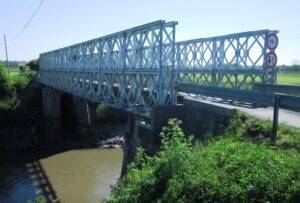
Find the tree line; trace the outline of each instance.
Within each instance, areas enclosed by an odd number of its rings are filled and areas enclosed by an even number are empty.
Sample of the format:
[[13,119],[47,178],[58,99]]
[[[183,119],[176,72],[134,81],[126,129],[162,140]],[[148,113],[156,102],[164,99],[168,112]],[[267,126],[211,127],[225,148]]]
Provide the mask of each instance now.
[[285,65],[280,65],[276,67],[279,71],[284,72],[300,72],[300,65],[289,65],[291,66]]
[[[24,64],[30,68],[30,70],[37,71],[39,67],[39,60],[37,59],[32,59],[34,60],[26,61],[15,61],[17,60],[12,61],[8,61],[9,63],[9,67],[19,67],[20,64]],[[6,66],[6,61],[0,60],[0,65],[2,65]]]

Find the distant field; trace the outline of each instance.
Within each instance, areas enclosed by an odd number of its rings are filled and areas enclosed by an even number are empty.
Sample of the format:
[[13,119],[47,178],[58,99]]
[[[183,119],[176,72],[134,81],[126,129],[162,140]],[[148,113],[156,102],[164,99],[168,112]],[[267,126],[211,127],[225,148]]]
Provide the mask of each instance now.
[[279,72],[277,76],[277,83],[282,84],[293,84],[300,85],[300,72]]
[[18,67],[10,67],[9,71],[10,69],[10,74],[13,78],[15,75],[19,75],[20,72]]

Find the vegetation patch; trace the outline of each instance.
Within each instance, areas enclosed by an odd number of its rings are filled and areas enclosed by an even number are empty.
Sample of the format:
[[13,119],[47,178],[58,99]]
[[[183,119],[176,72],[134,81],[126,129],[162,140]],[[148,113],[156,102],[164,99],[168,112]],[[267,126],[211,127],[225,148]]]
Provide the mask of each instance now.
[[[162,135],[162,144],[161,151],[156,155],[152,157],[148,156],[142,149],[139,149],[134,162],[128,166],[128,174],[121,179],[113,190],[112,195],[108,202],[300,202],[300,155],[293,149],[284,149],[270,145],[265,142],[255,142],[247,136],[254,137],[259,130],[266,130],[266,134],[269,129],[268,125],[260,127],[256,120],[249,121],[247,117],[243,115],[238,115],[234,120],[223,136],[216,139],[212,139],[208,142],[192,144],[193,137],[186,138],[180,127],[181,122],[175,119],[169,121],[168,126],[163,129]],[[256,131],[248,131],[246,126],[251,127],[255,126]],[[239,122],[244,124],[238,126]]]
[[27,87],[32,80],[36,77],[37,73],[37,72],[33,71],[23,72],[25,73],[20,73],[16,68],[11,70],[11,75],[9,76],[6,69],[5,70],[4,65],[0,64],[0,111],[10,111],[15,109],[19,106],[20,102],[20,98],[19,94],[23,89]]
[[34,78],[36,77],[37,73],[38,72],[32,71],[27,71],[29,72],[20,73],[16,75],[15,74],[12,78],[13,84],[17,91],[20,91],[24,89],[33,79]]
[[112,123],[110,122],[117,123],[122,123],[126,122],[127,118],[127,113],[122,110],[115,108],[111,106],[100,103],[101,104],[97,104],[96,111],[96,118],[98,122],[105,123]]
[[3,99],[8,97],[12,95],[14,91],[14,88],[11,79],[8,74],[5,68],[4,69],[4,65],[0,64],[0,99]]
[[298,72],[279,72],[277,76],[277,82],[280,84],[287,84],[296,85],[300,85],[300,71]]
[[[268,120],[263,120],[255,118],[252,118],[243,113],[238,111],[236,115],[232,117],[230,126],[227,129],[224,134],[224,136],[229,137],[233,137],[238,140],[249,140],[256,143],[259,142],[268,145],[270,144],[270,139],[272,128],[272,121]],[[277,137],[275,143],[271,146],[284,149],[294,149],[300,153],[300,130],[291,128],[282,122],[278,127],[277,133]]]

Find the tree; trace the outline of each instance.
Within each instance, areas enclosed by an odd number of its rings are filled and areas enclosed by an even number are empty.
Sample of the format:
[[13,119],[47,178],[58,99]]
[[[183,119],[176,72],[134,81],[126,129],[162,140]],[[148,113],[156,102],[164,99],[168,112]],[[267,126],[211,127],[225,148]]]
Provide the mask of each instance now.
[[39,60],[37,59],[35,59],[30,61],[26,64],[29,66],[30,70],[34,71],[38,71],[39,69]]

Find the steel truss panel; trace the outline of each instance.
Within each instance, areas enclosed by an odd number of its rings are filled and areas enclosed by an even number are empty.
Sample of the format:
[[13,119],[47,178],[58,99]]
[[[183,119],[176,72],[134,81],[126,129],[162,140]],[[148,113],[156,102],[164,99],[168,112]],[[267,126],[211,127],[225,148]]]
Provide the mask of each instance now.
[[175,94],[173,81],[175,58],[175,30],[176,22],[157,21],[147,24],[126,30],[103,37],[95,39],[49,52],[40,55],[40,62],[39,81],[45,84],[79,96],[123,108],[135,113],[149,115],[153,105],[175,104]]
[[222,36],[189,40],[176,43],[176,69],[178,82],[222,87],[226,87],[242,89],[246,89],[254,83],[260,82],[258,83],[272,84],[276,82],[276,70],[265,67],[265,60],[267,52],[266,43],[265,44],[266,36],[270,33],[276,33],[279,31],[263,30],[258,31],[238,33]]

